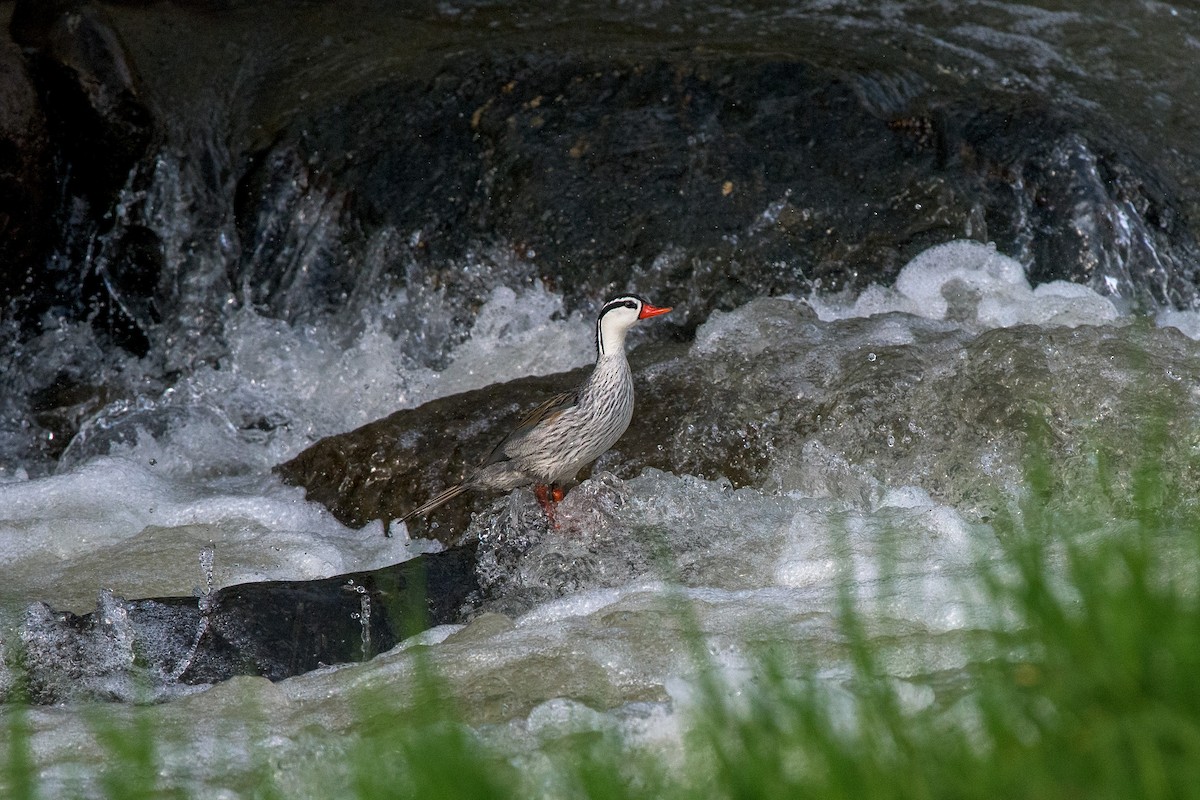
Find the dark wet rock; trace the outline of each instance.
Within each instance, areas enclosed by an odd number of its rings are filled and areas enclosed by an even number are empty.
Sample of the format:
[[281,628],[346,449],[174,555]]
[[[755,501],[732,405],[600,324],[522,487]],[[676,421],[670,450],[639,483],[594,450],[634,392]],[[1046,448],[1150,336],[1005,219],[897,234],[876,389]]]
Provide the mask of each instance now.
[[49,138],[36,91],[18,47],[4,35],[0,35],[0,310],[18,296],[28,300],[40,272],[39,266],[46,257],[53,230],[51,221],[55,200],[55,191],[50,161]]
[[[1195,296],[1195,240],[1176,210],[1180,204],[1154,170],[1086,121],[1022,97],[950,95],[920,82],[906,94],[881,98],[875,79],[792,58],[720,57],[692,52],[597,54],[582,51],[545,55],[467,54],[444,59],[432,79],[400,78],[298,114],[242,180],[241,232],[246,245],[239,271],[257,289],[256,300],[288,317],[335,305],[353,289],[373,231],[398,231],[396,265],[456,294],[468,291],[472,276],[453,272],[468,254],[485,246],[513,247],[533,264],[537,275],[577,306],[615,287],[639,285],[679,299],[697,319],[764,294],[889,282],[906,261],[928,246],[964,235],[997,243],[1001,250],[1036,266],[1035,279],[1067,278],[1128,299],[1186,305]],[[316,254],[259,221],[274,217],[287,223],[316,207],[335,218],[341,238]]]
[[147,701],[178,694],[180,685],[213,683],[238,675],[254,675],[279,680],[328,665],[365,660],[394,646],[400,639],[436,625],[459,621],[475,587],[473,546],[422,556],[392,567],[312,581],[278,581],[230,586],[199,598],[160,598],[129,601],[105,594],[94,612],[82,615],[54,611],[44,603],[29,607],[20,631],[22,646],[15,685],[31,702],[50,703],[84,699]]
[[[519,418],[547,397],[578,384],[591,367],[551,376],[525,378],[432,401],[416,409],[405,409],[349,433],[325,438],[275,470],[286,482],[305,487],[307,498],[327,506],[343,524],[359,527],[374,519],[396,519],[441,489],[463,478],[464,465],[479,464]],[[742,417],[744,392],[757,390],[744,382],[746,375],[724,374],[714,382],[704,363],[689,357],[686,344],[660,343],[641,346],[630,355],[637,395],[635,415],[628,431],[597,464],[620,477],[629,477],[648,467],[709,477],[725,476],[739,486],[760,481],[766,464],[764,448],[778,431],[765,433],[762,419]],[[427,520],[410,520],[411,534],[457,543],[473,513],[489,506],[494,497],[469,493],[433,512]],[[796,426],[804,427],[810,415],[797,406]]]
[[30,394],[30,407],[38,424],[53,434],[45,446],[49,454],[56,459],[61,456],[73,437],[77,434],[85,422],[101,410],[108,399],[105,387],[78,381],[75,376],[62,370],[51,383]]
[[[569,373],[522,379],[433,401],[417,409],[403,410],[344,435],[325,438],[275,469],[285,482],[305,487],[307,499],[326,505],[343,524],[359,527],[374,519],[390,520],[399,517],[441,489],[463,478],[462,465],[481,463],[517,420],[545,398],[569,388],[585,376],[584,369]],[[470,509],[480,507],[486,498],[475,498],[434,512],[427,535],[453,543],[464,528]]]
[[62,148],[64,158],[71,164],[75,188],[92,200],[97,210],[108,211],[117,191],[127,182],[131,168],[145,155],[152,138],[153,118],[145,100],[139,74],[124,43],[100,5],[79,0],[20,0],[14,7],[11,23],[12,38],[30,54],[31,64],[56,144]]
[[951,169],[964,169],[975,185],[975,208],[979,225],[971,234],[982,241],[994,241],[1002,251],[1025,263],[1031,283],[1038,284],[1063,279],[1085,285],[1120,302],[1154,308],[1165,305],[1188,307],[1195,302],[1198,275],[1196,269],[1200,248],[1170,180],[1153,168],[1115,136],[1102,130],[1084,131],[1068,116],[1044,110],[1010,109],[1002,119],[980,115],[945,120],[951,131],[942,131]]
[[[127,222],[128,211],[118,208],[122,191],[133,183],[136,168],[151,156],[150,148],[155,136],[155,119],[144,92],[137,66],[101,4],[79,0],[20,0],[13,7],[10,27],[12,38],[24,51],[40,109],[46,121],[48,162],[53,164],[54,206],[44,202],[43,213],[57,225],[48,243],[52,252],[29,253],[26,269],[36,277],[22,295],[22,305],[31,317],[52,307],[92,321],[94,325],[113,334],[117,344],[141,356],[149,349],[150,316],[141,310],[153,303],[162,263],[161,249],[154,246],[155,235]],[[110,256],[102,244],[111,235],[117,252]]]
[[[179,304],[205,305],[207,322],[243,287],[257,308],[298,322],[343,310],[387,290],[447,295],[464,325],[493,286],[542,279],[578,307],[628,285],[678,298],[696,322],[762,294],[887,283],[918,250],[954,237],[989,240],[1033,269],[1034,279],[1069,278],[1133,301],[1189,305],[1195,297],[1197,250],[1187,199],[1140,137],[1124,133],[1087,104],[1040,94],[1032,84],[979,75],[970,53],[931,43],[921,29],[899,26],[887,37],[854,34],[817,15],[785,15],[772,32],[696,21],[694,36],[666,36],[660,10],[632,10],[623,28],[606,5],[581,2],[546,14],[521,6],[415,4],[403,10],[365,2],[355,14],[338,13],[336,4],[209,1],[162,3],[21,0],[14,11],[13,36],[26,48],[71,198],[55,219],[65,259],[76,267],[89,251],[99,254],[79,283],[55,285],[59,298],[81,294],[73,312],[113,331],[119,344],[137,353],[181,331],[155,328]],[[146,193],[187,200],[166,213],[142,205]],[[163,253],[176,253],[171,280],[161,280]],[[174,296],[188,282],[208,289],[194,297]],[[181,165],[156,174],[158,159]]]

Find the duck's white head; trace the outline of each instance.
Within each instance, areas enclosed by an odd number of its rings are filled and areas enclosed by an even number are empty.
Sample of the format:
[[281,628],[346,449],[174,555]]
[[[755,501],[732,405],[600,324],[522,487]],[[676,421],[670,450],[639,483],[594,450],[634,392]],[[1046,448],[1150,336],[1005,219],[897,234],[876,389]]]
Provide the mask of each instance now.
[[615,297],[607,301],[599,312],[597,323],[597,344],[598,358],[607,354],[622,352],[627,331],[640,320],[667,313],[673,309],[669,307],[655,307],[637,295],[630,294]]

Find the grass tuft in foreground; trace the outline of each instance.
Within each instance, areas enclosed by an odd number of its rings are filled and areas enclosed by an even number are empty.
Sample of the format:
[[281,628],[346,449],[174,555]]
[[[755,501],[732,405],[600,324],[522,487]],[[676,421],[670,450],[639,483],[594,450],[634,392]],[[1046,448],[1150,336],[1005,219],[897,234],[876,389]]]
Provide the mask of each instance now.
[[996,623],[966,674],[961,697],[907,713],[896,685],[879,669],[859,613],[845,601],[841,626],[853,656],[853,708],[838,708],[813,676],[788,675],[768,656],[763,658],[761,689],[736,711],[719,687],[712,687],[697,725],[698,752],[711,754],[710,785],[695,788],[712,797],[929,798],[1200,798],[1200,518],[1191,502],[1162,488],[1171,484],[1158,457],[1170,444],[1154,431],[1139,442],[1143,452],[1123,491],[1114,491],[1114,483],[1064,487],[1051,462],[1034,457],[1026,467],[1027,487],[1023,500],[993,523],[1005,557],[981,569],[980,580],[996,610]]

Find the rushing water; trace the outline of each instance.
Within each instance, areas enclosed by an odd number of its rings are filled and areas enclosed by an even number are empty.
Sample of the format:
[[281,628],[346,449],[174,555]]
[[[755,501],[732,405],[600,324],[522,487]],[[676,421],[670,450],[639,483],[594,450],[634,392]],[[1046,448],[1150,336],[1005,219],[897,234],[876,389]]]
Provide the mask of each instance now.
[[[680,595],[691,602],[710,651],[734,686],[753,680],[748,653],[761,641],[781,641],[822,662],[831,693],[845,692],[838,609],[845,590],[867,613],[869,631],[910,709],[939,703],[934,676],[962,670],[970,657],[961,640],[998,622],[974,581],[977,565],[998,556],[987,508],[1021,492],[1020,450],[999,411],[951,391],[1004,373],[1062,399],[1077,394],[1093,405],[1065,422],[1068,434],[1104,435],[1127,394],[1148,381],[1175,386],[1196,376],[1200,315],[1165,307],[1145,325],[1114,299],[1073,283],[1029,284],[1031,268],[979,244],[959,243],[918,255],[892,285],[850,294],[761,299],[703,321],[690,348],[722,380],[722,363],[760,357],[776,392],[829,392],[828,415],[807,439],[770,453],[764,484],[740,487],[679,472],[649,470],[626,481],[601,471],[567,495],[561,531],[532,532],[528,493],[503,498],[471,524],[495,599],[471,625],[438,627],[365,664],[325,669],[275,684],[248,678],[185,693],[151,710],[164,733],[162,774],[206,798],[241,789],[241,777],[269,761],[304,795],[307,755],[352,749],[355,711],[344,699],[357,688],[411,686],[414,644],[427,644],[444,679],[466,700],[467,720],[481,736],[536,771],[541,747],[574,733],[618,730],[631,741],[677,753],[684,713],[693,699],[692,663],[671,608]],[[318,439],[432,399],[525,375],[565,371],[592,358],[592,318],[529,276],[538,272],[518,254],[485,251],[445,268],[495,285],[469,323],[439,295],[365,283],[341,312],[284,322],[260,312],[224,280],[237,238],[230,219],[187,219],[202,179],[186,174],[196,163],[173,150],[155,162],[145,213],[166,235],[171,263],[193,268],[179,279],[178,312],[143,359],[104,346],[87,323],[48,319],[45,331],[2,351],[0,365],[8,391],[0,399],[0,602],[8,638],[28,604],[44,600],[60,610],[89,611],[103,591],[123,597],[186,595],[247,581],[315,578],[392,564],[440,546],[371,527],[351,531],[269,471]],[[897,31],[917,42],[913,81],[923,70],[972,72],[1105,113],[1136,144],[1157,151],[1182,186],[1186,210],[1197,210],[1197,71],[1196,11],[1158,2],[1030,5],[974,1],[970,19],[944,20],[955,3],[821,3],[790,7],[664,9],[635,3],[633,24],[604,4],[589,17],[633,39],[701,37],[730,49],[776,50],[800,30],[835,59],[839,35],[869,38]],[[102,757],[89,707],[69,706],[31,711],[33,757],[50,787],[93,786]],[[479,36],[556,28],[527,8],[443,3],[430,12],[428,24],[469,26]],[[862,395],[872,371],[929,363],[935,390]],[[71,423],[38,417],[39,391],[97,380],[121,399],[90,396],[54,405]],[[819,359],[861,368],[837,388],[805,384]],[[489,562],[490,544],[522,537],[520,564]],[[999,331],[1016,352],[1038,352],[1043,364],[1033,372],[990,344]],[[306,221],[319,239],[330,209],[315,208]],[[789,408],[783,394],[747,408]],[[219,155],[222,147],[204,139],[186,144]],[[1185,387],[1183,412],[1196,413],[1197,397]],[[881,104],[905,87],[876,86]],[[187,248],[198,229],[207,249]],[[53,437],[78,426],[69,443]]]
[[[787,642],[806,657],[818,654],[833,692],[845,674],[837,612],[845,588],[865,612],[885,666],[914,710],[936,702],[929,676],[960,670],[971,658],[960,637],[997,623],[974,578],[977,565],[998,555],[995,533],[970,504],[957,507],[935,500],[920,479],[897,484],[885,459],[851,460],[814,439],[799,450],[774,453],[769,486],[734,489],[726,482],[651,470],[626,482],[602,472],[570,492],[562,508],[563,530],[540,533],[529,527],[532,500],[518,492],[475,520],[484,580],[506,585],[489,611],[519,613],[513,618],[485,615],[466,628],[447,626],[423,634],[446,681],[465,697],[469,720],[486,739],[534,765],[541,744],[580,731],[619,730],[632,742],[672,749],[691,696],[691,658],[671,609],[680,589],[693,608],[710,649],[734,686],[754,678],[746,650],[761,641]],[[64,607],[90,608],[98,592],[109,588],[124,596],[191,593],[206,585],[202,559],[211,558],[215,583],[320,576],[400,560],[428,546],[399,536],[386,540],[375,526],[354,532],[267,475],[265,466],[318,434],[389,409],[539,368],[559,369],[588,360],[591,325],[585,318],[560,315],[556,298],[544,290],[497,290],[447,368],[438,373],[397,363],[396,342],[371,330],[337,346],[330,331],[288,329],[244,312],[230,322],[236,360],[222,373],[198,374],[178,389],[190,398],[165,415],[151,404],[128,430],[105,429],[107,453],[88,455],[74,443],[58,475],[11,478],[0,487],[0,546],[9,571],[8,607],[45,597]],[[1176,328],[1141,332],[1106,299],[1070,283],[1030,287],[1019,265],[982,245],[961,243],[935,249],[913,260],[893,289],[873,288],[859,296],[784,299],[716,315],[698,331],[692,350],[697,358],[761,356],[765,364],[795,346],[788,316],[810,304],[820,313],[812,349],[833,360],[856,357],[869,369],[905,352],[947,359],[969,379],[975,366],[957,356],[1003,325],[1034,346],[1055,326],[1099,326],[1113,339],[1182,341]],[[406,645],[364,664],[323,670],[281,682],[241,679],[157,706],[153,713],[166,732],[165,771],[211,797],[269,758],[302,785],[304,752],[352,747],[355,709],[344,697],[360,687],[411,685],[413,665]],[[96,729],[85,711],[68,707],[32,712],[34,753],[51,782],[90,781]],[[905,408],[915,414],[899,434],[866,431],[885,453],[921,439],[929,485],[940,485],[958,454],[957,431],[931,427],[944,408]],[[292,441],[236,435],[228,418],[253,400],[256,408],[314,420],[311,428],[289,432]],[[1079,374],[1093,374],[1102,395],[1145,377],[1082,345],[1057,354],[1075,362],[1062,390]],[[1001,441],[972,456],[1000,494],[1018,492],[1021,475]],[[514,535],[529,537],[516,568],[488,562],[488,543]],[[1175,311],[1162,321],[1198,330],[1197,315]],[[254,734],[242,724],[247,707],[263,715]],[[291,387],[307,381],[325,389],[298,396]],[[560,360],[547,365],[541,355],[563,342]],[[929,402],[952,407],[960,398],[931,396]]]

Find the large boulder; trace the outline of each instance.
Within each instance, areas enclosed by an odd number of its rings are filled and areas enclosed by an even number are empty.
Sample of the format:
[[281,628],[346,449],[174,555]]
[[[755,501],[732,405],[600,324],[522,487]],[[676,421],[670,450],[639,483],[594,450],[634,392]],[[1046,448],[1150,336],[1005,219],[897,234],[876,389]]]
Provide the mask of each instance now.
[[[148,382],[122,386],[118,372],[84,364],[74,375],[44,375],[29,389],[41,410],[15,412],[31,453],[55,456],[40,443],[70,441],[85,410],[165,390],[178,375],[225,360],[228,311],[244,305],[286,322],[356,328],[376,323],[421,366],[441,367],[495,287],[543,283],[564,296],[568,312],[591,307],[612,291],[635,288],[680,306],[674,321],[685,336],[717,309],[730,309],[757,296],[887,285],[914,254],[951,237],[990,241],[1022,263],[1036,282],[1066,277],[1131,306],[1194,305],[1200,252],[1188,210],[1196,208],[1195,153],[1186,141],[1163,153],[1139,126],[1114,124],[1096,101],[1065,100],[1035,81],[1009,81],[1009,64],[980,71],[974,51],[931,40],[920,27],[875,19],[888,36],[843,28],[823,14],[783,15],[768,27],[721,31],[721,10],[689,10],[694,36],[662,39],[660,27],[672,9],[626,9],[615,28],[608,8],[585,3],[491,18],[488,6],[367,4],[352,15],[327,0],[288,6],[250,0],[126,1],[22,0],[14,5],[11,33],[0,76],[21,112],[4,112],[0,206],[7,228],[3,293],[16,301],[27,338],[47,319],[86,320],[106,353],[144,355]],[[398,312],[365,324],[383,297],[404,299]]]
[[[513,278],[539,277],[574,304],[635,284],[678,299],[697,320],[762,294],[890,283],[904,262],[932,244],[967,234],[1033,265],[1037,281],[1063,277],[1137,302],[1188,304],[1195,295],[1195,242],[1167,181],[1119,140],[1075,114],[1017,97],[918,84],[890,94],[878,78],[791,57],[747,57],[637,48],[614,55],[583,48],[554,54],[464,53],[439,59],[435,75],[406,74],[299,111],[266,149],[255,154],[242,184],[238,216],[244,248],[237,275],[255,289],[255,301],[287,317],[335,307],[355,292],[380,231],[391,231],[391,282],[404,283],[413,272],[458,297],[477,297],[497,275],[460,266],[484,247],[513,248],[526,263]],[[293,225],[306,209],[330,213],[338,237],[316,252]]]
[[[987,80],[951,50],[917,58],[930,44],[902,26],[891,39],[844,36],[840,48],[740,46],[708,30],[704,47],[669,46],[639,31],[654,13],[635,14],[626,39],[595,33],[585,24],[569,39],[544,35],[565,12],[530,18],[500,36],[473,10],[458,14],[436,7],[363,9],[361,18],[321,1],[292,8],[284,25],[272,4],[249,2],[104,3],[81,0],[20,0],[10,29],[24,50],[66,193],[53,221],[60,255],[38,287],[10,281],[7,289],[34,305],[58,304],[114,333],[119,344],[140,353],[157,341],[212,335],[214,319],[232,298],[295,322],[362,308],[378,293],[405,288],[413,299],[444,294],[460,312],[459,334],[490,289],[540,278],[566,295],[571,308],[632,284],[686,301],[693,323],[762,294],[889,282],[908,259],[931,244],[959,236],[991,241],[1033,269],[1036,280],[1064,277],[1133,302],[1188,305],[1195,297],[1197,245],[1178,186],[1152,151],[1086,105]],[[828,34],[815,19],[780,21],[816,41]],[[584,7],[578,13],[606,19],[603,9]]]

